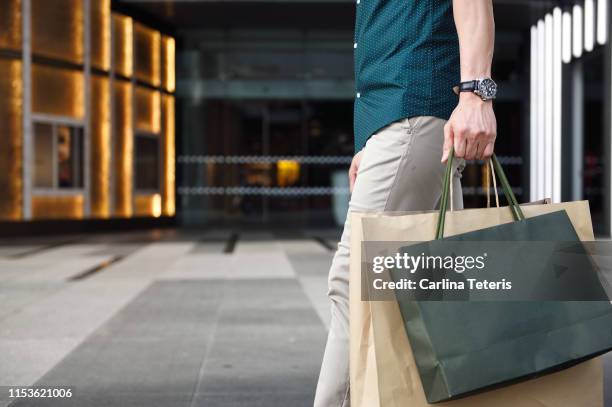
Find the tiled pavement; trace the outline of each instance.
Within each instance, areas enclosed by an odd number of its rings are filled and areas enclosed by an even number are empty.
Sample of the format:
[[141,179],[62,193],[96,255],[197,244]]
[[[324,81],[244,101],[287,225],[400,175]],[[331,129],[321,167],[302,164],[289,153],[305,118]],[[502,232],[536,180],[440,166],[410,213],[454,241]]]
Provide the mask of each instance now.
[[63,386],[72,388],[74,397],[66,399],[13,402],[12,406],[250,406],[311,406],[326,334],[329,309],[326,297],[327,273],[333,252],[315,239],[328,238],[332,243],[337,237],[335,232],[303,233],[296,239],[279,238],[272,234],[242,233],[232,249],[230,232],[176,234],[172,232],[116,235],[85,236],[24,241],[0,241],[0,395],[0,406],[8,406],[7,386]]
[[[329,305],[326,297],[327,273],[331,258],[336,232],[303,232],[291,239],[270,233],[240,233],[234,247],[231,232],[166,232],[95,235],[22,241],[0,241],[0,407],[9,405],[6,386],[62,386],[73,388],[73,398],[14,402],[10,406],[173,406],[263,406],[311,406],[329,318]],[[606,357],[608,401],[612,407],[612,356]]]

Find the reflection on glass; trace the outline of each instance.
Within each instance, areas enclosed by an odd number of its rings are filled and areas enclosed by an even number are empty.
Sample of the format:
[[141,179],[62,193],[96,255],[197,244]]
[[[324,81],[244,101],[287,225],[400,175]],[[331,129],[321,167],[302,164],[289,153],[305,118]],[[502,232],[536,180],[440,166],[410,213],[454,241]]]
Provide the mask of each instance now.
[[58,186],[61,188],[79,188],[83,186],[82,181],[83,177],[82,152],[82,135],[80,129],[64,126],[57,126],[57,146],[58,168]]
[[136,170],[135,185],[138,190],[159,190],[159,142],[158,137],[146,135],[137,135],[135,139],[136,145],[136,155],[135,160]]
[[34,129],[34,186],[41,188],[51,188],[54,186],[53,177],[53,127],[48,124],[35,124]]

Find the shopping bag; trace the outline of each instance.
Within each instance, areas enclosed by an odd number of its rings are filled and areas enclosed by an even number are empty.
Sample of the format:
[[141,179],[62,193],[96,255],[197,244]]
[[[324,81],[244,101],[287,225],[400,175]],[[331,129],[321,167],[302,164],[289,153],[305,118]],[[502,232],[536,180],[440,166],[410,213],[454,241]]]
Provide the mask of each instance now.
[[363,238],[361,217],[369,214],[354,212],[349,212],[351,228],[350,239],[350,268],[349,287],[350,339],[350,398],[352,406],[358,406],[379,407],[380,397],[378,391],[379,384],[373,334],[370,306],[369,302],[361,301],[361,283],[352,283],[361,281],[361,263],[362,255],[361,250]]
[[[375,218],[386,224],[377,229],[374,223],[370,235],[379,231],[383,234],[375,240],[381,241],[386,239],[393,240],[407,239],[401,229],[394,229],[393,218],[405,222],[400,216],[433,213],[438,211],[416,211],[410,212],[376,213],[350,212],[351,224],[350,287],[350,387],[351,406],[380,407],[379,384],[377,360],[382,364],[383,389],[395,386],[395,390],[384,393],[383,405],[392,405],[394,398],[388,396],[397,393],[397,405],[405,405],[405,400],[411,401],[414,389],[418,407],[426,404],[417,376],[410,376],[409,372],[415,368],[410,348],[406,348],[407,339],[396,304],[383,302],[373,304],[381,315],[377,320],[377,326],[386,325],[377,330],[377,343],[381,349],[377,359],[371,316],[371,302],[362,301],[361,285],[362,245],[363,237],[362,218]],[[551,201],[545,200],[524,204],[523,211],[527,206],[546,205]],[[463,211],[473,213],[475,220],[480,219],[480,210],[469,209]],[[492,219],[502,219],[507,213],[507,209],[502,207],[500,217],[490,214]],[[583,235],[591,233],[590,225],[584,225]],[[395,349],[406,350],[405,355],[394,351]],[[390,231],[390,235],[385,235],[385,230]],[[412,383],[410,379],[415,379]]]
[[[377,405],[388,406],[424,406],[428,404],[412,351],[407,338],[399,308],[396,302],[374,302],[362,302],[361,308],[368,308],[369,318],[370,354],[374,356],[377,384],[368,383],[359,389],[375,387],[379,397]],[[595,359],[552,374],[462,399],[440,403],[440,405],[465,406],[495,405],[500,406],[602,406],[602,376],[600,360]],[[354,215],[353,226],[361,219],[363,228],[360,238],[369,240],[406,241],[424,241],[433,239],[438,225],[438,214],[427,213],[393,217],[382,215]],[[492,208],[446,213],[445,227],[448,235],[457,234],[511,222],[513,212],[507,208]],[[528,218],[541,214],[565,210],[578,236],[583,240],[591,240],[593,236],[587,202],[574,202],[566,204],[523,206],[522,210]],[[352,268],[351,281],[361,281]],[[364,332],[367,323],[358,321]],[[359,347],[352,347],[352,355]],[[356,261],[352,261],[352,266],[358,267]],[[352,249],[358,246],[355,240]],[[351,307],[356,303],[352,299]]]

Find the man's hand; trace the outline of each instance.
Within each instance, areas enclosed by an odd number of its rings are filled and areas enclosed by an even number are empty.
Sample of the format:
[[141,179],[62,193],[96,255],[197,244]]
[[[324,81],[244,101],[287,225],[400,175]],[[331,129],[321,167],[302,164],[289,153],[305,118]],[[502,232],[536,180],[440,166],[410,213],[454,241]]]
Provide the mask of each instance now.
[[363,151],[359,151],[353,158],[348,172],[349,176],[350,188],[350,192],[352,193],[356,179],[362,156]]
[[487,159],[493,154],[495,141],[497,132],[497,124],[491,101],[484,101],[478,96],[472,93],[462,93],[458,105],[452,114],[444,129],[444,134],[445,138],[443,150],[442,162],[446,162],[451,148],[454,147],[455,156],[468,160],[479,159]]

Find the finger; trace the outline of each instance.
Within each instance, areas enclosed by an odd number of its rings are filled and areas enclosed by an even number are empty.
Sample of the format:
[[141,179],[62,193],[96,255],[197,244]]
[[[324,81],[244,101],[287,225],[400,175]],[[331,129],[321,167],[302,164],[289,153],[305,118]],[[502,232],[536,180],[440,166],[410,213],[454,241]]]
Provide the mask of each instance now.
[[483,159],[487,159],[491,157],[493,155],[494,151],[494,142],[491,142],[487,144],[484,150],[483,157]]
[[466,153],[466,143],[465,132],[454,133],[454,146],[455,156],[460,158],[464,158]]
[[441,160],[442,163],[445,163],[448,159],[451,147],[453,146],[453,134],[452,125],[448,124],[447,123],[444,127],[444,137],[443,152]]
[[477,150],[476,154],[475,159],[480,160],[484,159],[484,152],[488,144],[488,143],[483,141],[479,141]]
[[472,138],[468,138],[466,141],[466,149],[464,158],[467,160],[473,160],[476,155],[478,147],[478,139],[479,138],[476,137]]

